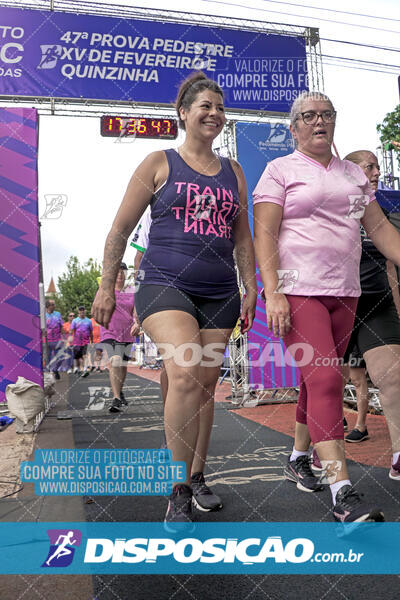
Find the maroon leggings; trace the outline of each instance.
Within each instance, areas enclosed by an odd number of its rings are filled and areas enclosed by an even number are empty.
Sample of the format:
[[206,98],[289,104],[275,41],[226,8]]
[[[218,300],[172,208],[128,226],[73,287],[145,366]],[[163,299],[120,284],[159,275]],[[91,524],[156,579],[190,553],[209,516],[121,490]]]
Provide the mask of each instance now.
[[301,374],[300,391],[296,414],[296,422],[307,424],[312,443],[344,438],[343,418],[343,395],[341,367],[341,359],[345,353],[353,325],[358,298],[349,297],[317,296],[311,297],[286,295],[291,308],[291,330],[284,340],[289,351],[296,361]]

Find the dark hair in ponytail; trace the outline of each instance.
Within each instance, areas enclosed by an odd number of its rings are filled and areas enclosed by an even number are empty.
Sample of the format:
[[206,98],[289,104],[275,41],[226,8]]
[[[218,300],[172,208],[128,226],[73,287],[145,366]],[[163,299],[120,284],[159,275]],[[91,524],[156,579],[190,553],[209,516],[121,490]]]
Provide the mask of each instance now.
[[178,116],[180,127],[185,130],[185,123],[181,120],[179,110],[182,106],[185,109],[189,109],[199,93],[207,89],[221,95],[223,101],[224,97],[222,89],[216,82],[210,79],[202,72],[198,71],[190,76],[181,83],[176,101],[176,109]]

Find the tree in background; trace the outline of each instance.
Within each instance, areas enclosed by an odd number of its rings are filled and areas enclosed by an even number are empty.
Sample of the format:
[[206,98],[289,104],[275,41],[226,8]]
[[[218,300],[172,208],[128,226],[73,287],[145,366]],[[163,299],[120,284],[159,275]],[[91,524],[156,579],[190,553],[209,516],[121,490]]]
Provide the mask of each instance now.
[[66,271],[58,278],[57,285],[59,292],[55,299],[57,308],[65,321],[70,310],[74,311],[77,317],[77,310],[80,305],[86,306],[87,316],[90,316],[90,310],[98,289],[98,283],[97,279],[101,274],[101,268],[98,262],[92,258],[81,265],[76,256],[71,256],[67,262],[66,267]]
[[398,165],[400,168],[400,103],[394,110],[386,115],[382,123],[377,125],[377,130],[380,135],[380,139],[386,150],[393,150],[396,156]]

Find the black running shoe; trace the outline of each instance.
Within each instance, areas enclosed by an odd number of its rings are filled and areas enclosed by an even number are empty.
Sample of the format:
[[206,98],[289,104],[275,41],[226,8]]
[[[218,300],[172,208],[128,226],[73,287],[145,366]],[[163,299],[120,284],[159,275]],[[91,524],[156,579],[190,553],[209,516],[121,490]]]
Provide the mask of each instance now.
[[284,470],[285,478],[296,483],[299,490],[307,492],[314,492],[322,490],[323,486],[319,481],[319,480],[314,474],[311,468],[310,461],[310,457],[307,455],[301,455],[296,460],[290,461],[290,456],[288,459],[287,465]]
[[206,512],[219,509],[223,507],[220,497],[213,493],[211,489],[206,485],[203,473],[199,472],[191,475],[191,484],[193,495],[193,503],[195,507],[202,511],[206,511]]
[[121,412],[121,410],[122,404],[120,399],[118,398],[114,398],[111,407],[109,408],[109,412],[113,413],[117,413]]
[[337,491],[336,499],[336,503],[333,508],[333,516],[335,520],[342,523],[353,522],[378,521],[384,521],[384,515],[381,510],[367,503],[362,499],[363,495],[358,493],[351,485],[345,485]]
[[363,432],[358,429],[354,429],[344,438],[346,442],[357,443],[361,442],[364,440],[370,439],[369,438],[368,430],[366,428]]
[[174,486],[173,491],[169,498],[168,508],[164,520],[164,526],[167,531],[172,532],[192,532],[194,528],[192,509],[192,490],[187,484],[178,484]]
[[56,380],[60,380],[60,375],[58,371],[55,371],[53,372]]
[[344,431],[348,431],[348,424],[347,420],[343,415],[343,421]]
[[121,391],[120,394],[121,405],[123,405],[127,406],[128,404],[128,403],[124,395],[123,391]]

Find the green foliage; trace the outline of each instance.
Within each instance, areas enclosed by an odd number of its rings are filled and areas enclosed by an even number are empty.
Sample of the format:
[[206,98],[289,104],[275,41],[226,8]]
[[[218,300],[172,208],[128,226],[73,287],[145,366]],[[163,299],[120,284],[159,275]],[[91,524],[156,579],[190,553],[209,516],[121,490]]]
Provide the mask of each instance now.
[[[391,141],[395,141],[400,143],[400,103],[394,110],[386,115],[382,123],[377,125],[377,130],[380,135],[380,141],[384,144]],[[398,165],[400,168],[400,149],[398,148],[392,147],[397,159]]]
[[58,279],[57,285],[59,292],[55,298],[56,308],[61,314],[65,321],[70,310],[74,311],[76,316],[78,316],[77,310],[80,305],[86,306],[86,315],[90,317],[90,312],[93,301],[98,289],[98,285],[97,278],[101,276],[101,267],[94,259],[90,259],[81,266],[76,256],[71,256],[67,262],[66,266],[66,270]]

